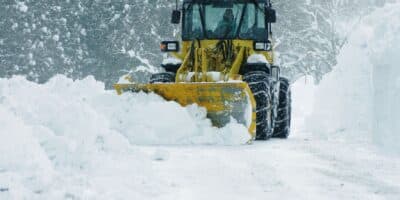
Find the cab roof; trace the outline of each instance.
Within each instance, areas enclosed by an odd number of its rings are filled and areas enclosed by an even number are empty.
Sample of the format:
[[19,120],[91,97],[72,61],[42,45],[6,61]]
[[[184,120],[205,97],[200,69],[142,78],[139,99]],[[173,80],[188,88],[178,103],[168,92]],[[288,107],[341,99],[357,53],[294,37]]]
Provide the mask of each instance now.
[[246,3],[246,2],[250,3],[255,2],[260,3],[264,3],[268,0],[184,0],[184,3],[203,3],[220,2],[237,2]]

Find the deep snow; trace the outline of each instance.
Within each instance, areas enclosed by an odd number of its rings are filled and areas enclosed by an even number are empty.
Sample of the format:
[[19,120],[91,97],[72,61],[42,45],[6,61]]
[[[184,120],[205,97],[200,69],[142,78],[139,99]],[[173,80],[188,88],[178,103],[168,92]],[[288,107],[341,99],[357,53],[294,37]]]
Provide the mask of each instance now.
[[[104,90],[104,85],[90,77],[76,82],[59,75],[42,86],[28,81],[21,77],[0,80],[0,199],[204,199],[390,199],[397,200],[400,196],[400,157],[396,154],[388,154],[398,150],[399,107],[393,104],[399,100],[399,68],[397,68],[400,33],[400,4],[392,4],[373,13],[360,24],[341,53],[338,66],[318,87],[308,78],[299,79],[293,86],[294,126],[290,140],[274,140],[247,145],[241,145],[249,139],[243,126],[233,123],[223,129],[214,129],[205,117],[204,110],[195,106],[184,108],[173,102],[164,102],[159,96],[142,94],[131,94],[116,96],[114,92]],[[394,86],[392,90],[381,90],[388,84]]]
[[333,73],[326,75],[315,91],[315,103],[312,114],[308,121],[307,129],[319,135],[327,136],[346,135],[353,139],[370,141],[378,145],[386,151],[400,153],[400,77],[400,3],[396,4],[390,4],[366,17],[358,28],[352,32],[347,45],[343,48],[338,60],[338,65]]
[[[148,95],[143,93],[135,94],[125,94],[121,96],[117,96],[114,91],[104,91],[104,84],[89,77],[83,80],[73,81],[63,76],[55,76],[48,83],[41,85],[30,82],[21,77],[15,77],[11,79],[0,79],[0,93],[2,97],[1,107],[7,110],[11,110],[13,115],[21,120],[25,125],[35,127],[40,126],[49,130],[53,135],[77,138],[84,140],[97,141],[114,134],[125,136],[132,144],[244,144],[250,139],[249,135],[241,133],[247,129],[233,122],[223,129],[212,128],[210,120],[206,118],[206,112],[204,108],[200,108],[194,105],[184,108],[173,102],[166,102],[160,97],[153,94]],[[4,115],[6,119],[14,116]]]

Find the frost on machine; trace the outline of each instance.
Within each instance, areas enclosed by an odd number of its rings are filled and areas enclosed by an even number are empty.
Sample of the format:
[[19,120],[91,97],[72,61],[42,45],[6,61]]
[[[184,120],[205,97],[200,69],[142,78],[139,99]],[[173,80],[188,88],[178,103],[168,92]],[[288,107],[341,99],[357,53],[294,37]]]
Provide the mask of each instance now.
[[168,100],[176,101],[184,106],[194,104],[205,107],[214,126],[221,127],[225,126],[232,118],[246,126],[253,139],[265,140],[272,137],[285,138],[289,136],[291,113],[291,104],[290,87],[288,79],[281,77],[279,66],[274,65],[274,55],[272,35],[272,24],[276,22],[276,12],[272,7],[270,0],[184,0],[182,7],[173,11],[171,23],[176,24],[182,23],[182,42],[174,41],[161,41],[161,51],[167,53],[168,57],[161,65],[165,72],[153,74],[149,84],[137,84],[128,74],[125,78],[128,82],[113,85],[118,93],[143,91],[156,93]]

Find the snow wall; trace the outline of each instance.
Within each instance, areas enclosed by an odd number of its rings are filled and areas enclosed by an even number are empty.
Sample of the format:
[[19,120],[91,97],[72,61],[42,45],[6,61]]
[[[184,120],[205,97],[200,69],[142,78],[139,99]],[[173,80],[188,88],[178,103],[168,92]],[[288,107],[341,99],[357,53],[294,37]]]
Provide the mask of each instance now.
[[400,104],[400,3],[386,5],[385,7],[374,12],[363,20],[353,32],[338,58],[338,64],[334,71],[325,76],[321,84],[316,87],[315,91],[311,92],[314,96],[313,112],[308,117],[305,125],[309,131],[321,136],[335,137],[335,134],[340,134],[361,140],[366,140],[374,142],[386,150],[392,152],[400,152]]

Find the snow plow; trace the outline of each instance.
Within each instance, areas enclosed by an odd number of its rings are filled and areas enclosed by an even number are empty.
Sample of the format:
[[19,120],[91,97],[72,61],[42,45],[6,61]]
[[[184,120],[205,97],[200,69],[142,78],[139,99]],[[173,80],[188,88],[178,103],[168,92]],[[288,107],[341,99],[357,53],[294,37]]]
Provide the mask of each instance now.
[[223,127],[233,119],[247,127],[253,139],[266,140],[272,137],[285,138],[289,137],[291,106],[290,86],[288,79],[281,77],[279,66],[274,65],[274,58],[271,25],[276,22],[276,13],[271,4],[270,0],[184,0],[182,8],[173,11],[171,23],[180,24],[182,18],[182,42],[174,41],[162,41],[160,47],[162,52],[168,54],[161,65],[165,72],[153,74],[148,84],[135,83],[128,74],[125,78],[129,82],[115,84],[114,87],[119,95],[125,92],[153,92],[170,101],[175,101],[184,106],[192,104],[196,104],[207,109],[207,117],[211,119],[214,126]]

